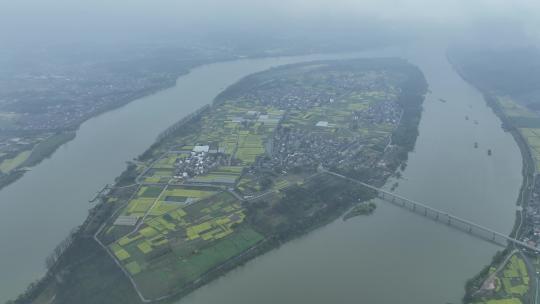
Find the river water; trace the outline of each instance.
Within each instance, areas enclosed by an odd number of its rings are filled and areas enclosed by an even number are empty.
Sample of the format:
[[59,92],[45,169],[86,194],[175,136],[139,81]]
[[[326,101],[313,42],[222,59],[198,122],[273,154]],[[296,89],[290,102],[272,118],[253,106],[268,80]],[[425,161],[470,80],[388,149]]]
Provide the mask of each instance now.
[[[184,298],[180,304],[237,303],[416,303],[457,303],[462,295],[464,283],[487,263],[498,247],[380,201],[374,216],[353,218],[346,222],[339,220],[253,260]],[[30,282],[44,273],[44,259],[72,228],[83,222],[89,206],[87,202],[100,187],[111,182],[125,167],[125,162],[143,152],[166,127],[205,104],[209,104],[219,92],[245,75],[279,65],[310,60],[347,58],[370,55],[364,54],[323,55],[241,60],[202,66],[179,78],[175,87],[135,101],[121,108],[93,118],[82,125],[75,140],[61,147],[54,155],[37,166],[18,181],[0,192],[0,302],[16,295]],[[477,222],[505,233],[510,232],[514,219],[515,203],[521,182],[521,155],[510,135],[501,129],[499,120],[486,105],[480,94],[461,79],[448,64],[442,49],[429,47],[391,49],[386,54],[403,56],[419,66],[425,74],[432,92],[426,99],[416,149],[411,154],[397,193]],[[488,158],[486,150],[493,149],[493,155]],[[473,143],[478,142],[479,148],[474,150]]]

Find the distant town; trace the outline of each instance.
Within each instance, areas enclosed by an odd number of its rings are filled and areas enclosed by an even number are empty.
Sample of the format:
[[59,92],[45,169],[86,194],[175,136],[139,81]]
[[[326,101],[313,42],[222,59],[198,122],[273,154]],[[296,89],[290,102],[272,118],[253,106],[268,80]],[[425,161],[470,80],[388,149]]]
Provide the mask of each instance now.
[[26,60],[22,57],[18,57],[7,65],[0,74],[0,187],[5,186],[19,177],[28,169],[52,153],[60,145],[72,139],[80,124],[92,117],[104,112],[121,106],[136,99],[173,85],[179,76],[186,73],[192,68],[204,63],[235,58],[231,51],[201,45],[194,47],[175,47],[159,46],[132,51],[129,55],[113,52],[105,53],[100,56],[75,53],[47,54],[31,54],[35,57],[48,59],[43,61],[35,60]]

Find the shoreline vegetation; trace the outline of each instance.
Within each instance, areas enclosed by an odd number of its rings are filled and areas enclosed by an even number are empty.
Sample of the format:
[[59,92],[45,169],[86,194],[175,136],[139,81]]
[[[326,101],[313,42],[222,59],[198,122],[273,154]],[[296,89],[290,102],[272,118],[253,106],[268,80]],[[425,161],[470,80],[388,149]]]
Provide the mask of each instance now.
[[361,202],[357,204],[348,212],[343,216],[343,220],[345,221],[354,217],[360,216],[363,215],[370,215],[374,212],[377,207],[377,206],[374,202],[370,201],[368,202]]
[[[461,62],[457,62],[458,59],[454,59],[450,53],[447,53],[447,58],[456,71],[464,80],[472,85],[481,92],[486,103],[494,112],[500,120],[503,129],[511,134],[521,153],[523,162],[522,169],[523,180],[516,203],[522,211],[516,211],[516,218],[510,236],[518,239],[525,229],[523,222],[525,221],[523,211],[528,207],[528,203],[531,199],[535,187],[534,182],[536,171],[535,169],[536,165],[527,141],[514,122],[505,112],[499,103],[497,93],[490,89],[487,84],[482,85],[480,79],[475,79],[474,75],[469,75],[466,70],[468,68]],[[463,298],[463,303],[488,303],[490,300],[483,302],[479,298],[482,292],[485,292],[485,285],[490,278],[496,278],[497,273],[502,271],[510,256],[515,254],[514,245],[508,245],[505,249],[497,252],[490,263],[482,268],[480,272],[472,278],[467,281],[465,285],[465,294]],[[536,290],[527,284],[527,292],[521,293],[521,298],[529,296],[531,290]],[[499,284],[495,284],[494,290],[503,290],[499,281]]]
[[[368,201],[376,196],[373,192],[359,189],[350,183],[315,173],[315,165],[298,165],[301,159],[286,169],[290,174],[267,171],[265,167],[270,158],[261,154],[254,158],[247,151],[259,151],[253,144],[245,149],[237,143],[228,149],[236,157],[221,158],[226,168],[245,167],[238,173],[236,190],[216,190],[228,188],[221,186],[212,187],[186,182],[172,186],[170,180],[166,186],[158,186],[164,176],[154,177],[156,165],[170,163],[171,152],[166,152],[176,146],[174,164],[185,158],[180,150],[197,149],[189,141],[198,144],[211,140],[200,134],[199,130],[211,127],[212,115],[231,108],[235,114],[243,107],[268,114],[255,114],[264,116],[265,124],[242,123],[233,127],[240,135],[253,132],[252,138],[267,136],[271,143],[284,139],[279,135],[285,123],[288,134],[296,128],[305,128],[310,132],[322,130],[295,118],[295,111],[291,110],[279,120],[279,127],[272,127],[272,115],[282,115],[277,109],[266,110],[263,105],[252,106],[244,97],[256,92],[263,94],[266,88],[258,84],[277,76],[290,77],[295,70],[312,69],[322,75],[333,73],[339,75],[341,70],[361,73],[382,73],[382,77],[394,85],[392,73],[401,75],[400,89],[395,102],[402,110],[399,122],[390,133],[392,145],[385,148],[386,136],[373,143],[368,163],[377,163],[383,159],[386,164],[385,169],[341,167],[337,162],[331,168],[339,172],[380,186],[406,162],[408,153],[414,149],[427,84],[420,70],[406,62],[396,59],[365,59],[361,60],[315,62],[284,66],[248,76],[219,95],[211,106],[205,107],[165,131],[151,147],[140,156],[137,162],[145,165],[131,163],[117,179],[115,185],[89,213],[88,218],[59,247],[48,260],[48,271],[45,277],[30,286],[25,294],[10,303],[48,303],[53,299],[53,303],[144,303],[148,302],[171,303],[210,281],[264,253],[277,248],[282,244],[323,226],[342,216],[357,201]],[[144,292],[156,292],[152,271],[161,271],[155,262],[166,261],[171,253],[185,255],[184,259],[198,258],[214,246],[228,246],[226,242],[248,242],[242,249],[192,278],[182,279],[183,286],[166,293],[142,297],[140,289],[134,291],[133,286],[150,285]],[[191,219],[191,212],[204,212],[205,205],[222,220],[222,214],[238,222],[229,225],[228,236],[204,236],[204,243],[194,231],[200,231],[205,223],[198,222],[197,226],[185,226],[192,252],[183,252],[184,235],[179,239],[171,239],[175,247],[150,244],[152,249],[142,243],[155,242],[155,236],[130,249],[128,242],[145,237],[138,232],[153,227],[153,216],[164,225],[172,225],[174,218],[184,221]],[[156,197],[156,202],[145,212],[144,219],[148,216],[150,221],[143,221],[143,228],[130,233],[131,229],[114,225],[118,214],[126,214],[136,198],[142,203],[147,196]],[[166,206],[168,200],[176,200],[188,195],[204,195],[204,191],[214,193],[182,209],[170,209],[162,216],[154,207],[156,203]],[[150,261],[131,260],[130,255],[138,255],[134,250],[148,251]],[[348,134],[352,132],[338,126],[336,134]],[[374,203],[366,203],[366,212],[374,212]],[[375,105],[378,98],[368,97],[367,104]],[[360,127],[346,123],[347,128],[355,132]],[[234,174],[221,168],[221,176]],[[107,252],[100,247],[95,239],[105,244]],[[258,199],[252,199],[253,193],[263,193]],[[163,193],[167,195],[164,204],[159,201]],[[148,270],[141,269],[148,263],[154,266]],[[223,210],[213,208],[221,201]],[[116,256],[115,262],[108,254]],[[199,211],[188,211],[195,208]]]

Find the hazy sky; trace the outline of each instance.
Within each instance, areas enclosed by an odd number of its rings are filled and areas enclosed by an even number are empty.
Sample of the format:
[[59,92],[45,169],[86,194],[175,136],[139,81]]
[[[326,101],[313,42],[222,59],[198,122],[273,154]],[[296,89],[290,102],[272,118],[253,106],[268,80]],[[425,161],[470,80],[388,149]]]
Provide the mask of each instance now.
[[352,27],[368,22],[377,22],[391,28],[429,33],[444,30],[458,31],[478,26],[485,30],[491,28],[510,28],[523,31],[534,37],[540,37],[540,1],[510,0],[311,0],[143,0],[0,0],[0,34],[23,39],[34,39],[31,37],[60,36],[67,34],[84,36],[92,34],[101,35],[163,31],[184,31],[189,32],[206,31],[210,29],[241,29],[246,30],[296,28]]

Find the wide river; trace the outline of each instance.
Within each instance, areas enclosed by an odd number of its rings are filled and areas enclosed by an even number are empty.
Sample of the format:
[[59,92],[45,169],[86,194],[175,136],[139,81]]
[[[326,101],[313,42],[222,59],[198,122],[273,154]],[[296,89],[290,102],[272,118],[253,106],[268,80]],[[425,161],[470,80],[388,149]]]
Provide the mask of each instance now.
[[[368,217],[358,217],[345,222],[339,220],[253,260],[186,297],[179,303],[194,304],[227,303],[243,304],[308,303],[458,303],[463,294],[464,283],[484,266],[499,248],[493,245],[380,201],[375,214]],[[364,54],[321,55],[240,60],[202,66],[179,78],[175,87],[135,101],[123,107],[91,119],[82,125],[75,139],[61,147],[52,157],[44,161],[18,181],[0,192],[0,302],[16,296],[30,282],[43,274],[45,258],[72,228],[82,223],[89,207],[88,201],[101,186],[111,182],[125,167],[125,162],[142,153],[166,127],[205,104],[209,104],[221,90],[246,75],[278,65],[312,60],[349,58],[370,55]],[[515,203],[521,182],[521,155],[510,134],[503,132],[498,119],[486,105],[481,95],[458,76],[446,60],[443,48],[416,46],[390,50],[383,54],[405,57],[424,71],[432,92],[426,98],[416,149],[411,154],[397,193],[466,218],[505,233],[510,232],[515,216]],[[493,156],[487,156],[487,149],[493,149]]]

